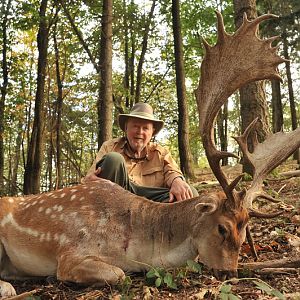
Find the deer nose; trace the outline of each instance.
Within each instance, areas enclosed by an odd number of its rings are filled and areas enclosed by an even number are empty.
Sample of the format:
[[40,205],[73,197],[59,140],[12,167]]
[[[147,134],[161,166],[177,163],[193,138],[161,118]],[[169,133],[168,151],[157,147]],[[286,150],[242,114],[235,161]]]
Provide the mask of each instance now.
[[213,272],[214,275],[218,280],[223,281],[234,278],[236,278],[238,277],[238,273],[237,270],[218,270],[214,269]]

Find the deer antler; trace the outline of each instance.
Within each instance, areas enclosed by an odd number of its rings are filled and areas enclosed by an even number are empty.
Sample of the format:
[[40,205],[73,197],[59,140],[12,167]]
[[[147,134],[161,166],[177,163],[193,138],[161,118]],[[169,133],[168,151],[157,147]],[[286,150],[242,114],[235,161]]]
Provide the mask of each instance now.
[[[216,148],[214,141],[214,124],[219,111],[230,95],[242,86],[253,81],[265,79],[281,79],[276,67],[286,60],[277,55],[277,47],[272,47],[271,43],[278,37],[274,37],[264,40],[260,39],[257,34],[259,24],[265,20],[277,17],[270,14],[261,16],[252,21],[248,20],[245,13],[242,25],[232,36],[225,32],[222,15],[216,11],[218,22],[218,37],[217,44],[212,47],[205,40],[203,41],[206,51],[201,67],[201,75],[199,85],[196,91],[196,96],[200,120],[200,132],[208,161],[216,177],[220,183],[230,203],[236,206],[240,206],[245,195],[245,191],[238,193],[235,188],[242,175],[230,182],[222,170],[219,162],[226,157],[237,157],[232,153],[220,151]],[[252,186],[246,193],[246,204],[249,208],[254,198],[264,195],[260,188],[263,178],[299,147],[300,140],[299,129],[288,134],[278,133],[269,137],[264,143],[258,144],[253,153],[249,153],[246,141],[257,120],[248,126],[243,136],[235,138],[239,144],[245,156],[255,169],[255,174]],[[291,146],[291,140],[294,140]]]
[[239,145],[243,153],[245,159],[252,165],[254,172],[253,181],[251,186],[247,192],[243,201],[244,205],[248,208],[252,208],[252,202],[259,197],[267,198],[269,200],[274,200],[262,190],[262,184],[265,177],[269,173],[279,165],[297,149],[300,147],[300,127],[289,133],[279,132],[269,135],[264,142],[260,143],[256,141],[256,145],[254,147],[254,151],[250,153],[247,146],[247,138],[250,132],[254,129],[258,119],[255,119],[246,129],[243,135],[235,138]]

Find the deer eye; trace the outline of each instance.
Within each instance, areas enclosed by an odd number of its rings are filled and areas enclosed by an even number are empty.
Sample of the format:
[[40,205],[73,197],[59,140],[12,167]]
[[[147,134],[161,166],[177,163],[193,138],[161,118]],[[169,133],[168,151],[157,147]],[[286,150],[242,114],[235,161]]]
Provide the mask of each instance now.
[[224,225],[219,224],[218,226],[218,230],[221,236],[225,239],[225,238],[227,234],[227,230]]
[[241,230],[243,226],[243,222],[239,222],[237,225],[238,232],[239,231]]

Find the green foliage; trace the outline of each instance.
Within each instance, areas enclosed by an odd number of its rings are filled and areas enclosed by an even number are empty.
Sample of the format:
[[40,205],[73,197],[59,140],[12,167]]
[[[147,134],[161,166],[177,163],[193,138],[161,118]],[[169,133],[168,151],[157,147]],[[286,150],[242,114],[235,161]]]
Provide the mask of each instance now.
[[267,294],[267,295],[274,296],[281,300],[285,300],[286,298],[282,293],[268,285],[266,282],[260,281],[254,281],[254,284],[255,282],[257,288],[261,290],[263,292]]
[[229,284],[226,284],[222,285],[222,286],[220,290],[219,297],[222,300],[236,300],[240,299],[239,297],[232,293],[231,289],[232,287],[233,286]]
[[133,295],[131,291],[130,290],[132,286],[132,281],[130,277],[131,276],[126,276],[122,283],[118,285],[118,288],[121,294],[121,300],[125,300],[132,299]]
[[236,278],[229,280],[225,281],[219,286],[218,291],[218,297],[223,300],[236,300],[241,298],[237,296],[232,292],[232,285],[229,283],[233,281],[236,283],[238,281],[250,281],[252,282],[257,286],[255,287],[268,295],[277,297],[280,300],[285,300],[286,298],[281,292],[276,289],[273,288],[265,282],[264,281],[257,278]]
[[203,265],[193,260],[188,260],[187,263],[187,269],[193,272],[201,274],[202,273]]
[[164,269],[162,268],[151,268],[147,273],[146,275],[147,281],[148,284],[153,285],[153,284],[157,287],[166,286],[169,288],[173,289],[177,289],[177,286],[176,281],[172,274]]
[[187,277],[188,272],[191,272],[201,274],[203,266],[200,264],[192,260],[188,260],[185,268],[178,269],[170,271],[169,271],[163,268],[157,267],[155,268],[153,267],[147,272],[146,276],[146,280],[147,284],[151,285],[155,285],[157,287],[167,287],[171,289],[177,289],[179,284],[181,280],[182,279]]

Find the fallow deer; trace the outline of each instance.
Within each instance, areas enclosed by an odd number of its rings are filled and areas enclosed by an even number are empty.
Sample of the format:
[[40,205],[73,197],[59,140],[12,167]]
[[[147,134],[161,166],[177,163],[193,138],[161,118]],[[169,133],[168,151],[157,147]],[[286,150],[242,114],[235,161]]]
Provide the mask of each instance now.
[[[218,12],[218,43],[212,48],[205,42],[206,54],[201,67],[201,78],[196,94],[200,118],[200,129],[203,142],[209,162],[225,193],[215,193],[175,203],[156,203],[132,194],[115,184],[103,179],[47,193],[22,197],[10,197],[2,198],[0,204],[0,233],[1,279],[7,280],[54,275],[60,280],[89,285],[115,284],[123,279],[127,271],[139,271],[158,266],[166,268],[181,266],[189,259],[198,258],[208,266],[219,271],[236,272],[240,247],[245,238],[248,215],[247,211],[255,197],[263,195],[260,185],[263,177],[291,154],[300,144],[300,132],[297,130],[289,134],[280,133],[267,139],[264,143],[258,144],[253,153],[248,153],[245,140],[252,124],[241,137],[236,138],[245,156],[256,169],[252,185],[247,192],[237,192],[235,187],[240,177],[230,183],[220,167],[220,159],[233,154],[217,151],[213,141],[213,133],[214,121],[221,106],[234,91],[247,82],[267,78],[279,78],[276,68],[279,63],[283,62],[271,45],[273,38],[265,41],[256,37],[256,31],[260,22],[274,16],[270,15],[262,16],[250,22],[245,18],[242,26],[234,35],[228,35],[225,31],[222,16]],[[0,281],[1,297],[8,297],[16,294],[12,285],[5,281]]]

